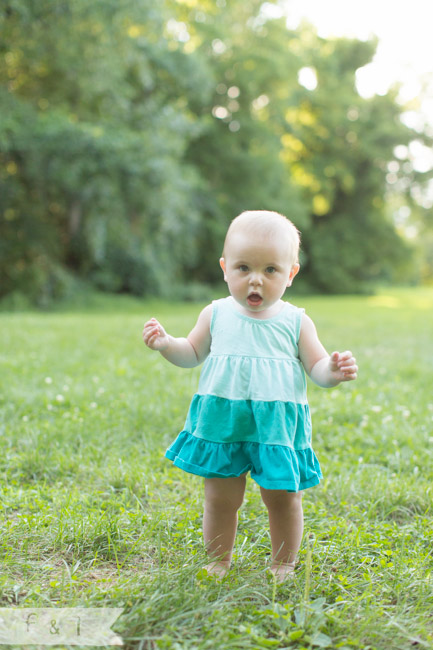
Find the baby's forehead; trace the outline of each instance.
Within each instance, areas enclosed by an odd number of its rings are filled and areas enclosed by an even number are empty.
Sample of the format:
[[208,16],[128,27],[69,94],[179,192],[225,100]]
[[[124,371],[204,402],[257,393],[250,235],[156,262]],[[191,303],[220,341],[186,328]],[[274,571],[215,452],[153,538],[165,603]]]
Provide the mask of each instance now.
[[290,238],[284,233],[274,236],[269,232],[256,233],[234,232],[228,239],[225,246],[225,255],[232,257],[241,257],[266,258],[270,261],[275,258],[288,257],[290,252]]
[[226,243],[231,249],[238,248],[256,248],[260,247],[267,248],[274,246],[279,247],[282,243],[290,245],[291,241],[290,234],[287,229],[280,226],[276,228],[244,228],[238,227],[229,232],[227,236]]

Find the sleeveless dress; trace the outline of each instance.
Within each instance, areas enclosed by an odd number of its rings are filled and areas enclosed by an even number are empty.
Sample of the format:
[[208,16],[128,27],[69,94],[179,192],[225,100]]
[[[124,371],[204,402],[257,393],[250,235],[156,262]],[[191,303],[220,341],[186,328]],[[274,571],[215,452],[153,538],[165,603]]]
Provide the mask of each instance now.
[[211,328],[211,349],[202,369],[197,393],[193,396],[184,428],[164,455],[177,466],[188,472],[205,477],[236,477],[248,471],[259,485],[267,489],[280,489],[295,492],[318,484],[322,476],[319,464],[311,445],[311,418],[307,401],[305,372],[298,355],[298,342],[303,311],[287,302],[278,314],[268,319],[256,319],[243,314],[237,310],[234,299],[230,296],[212,303]]

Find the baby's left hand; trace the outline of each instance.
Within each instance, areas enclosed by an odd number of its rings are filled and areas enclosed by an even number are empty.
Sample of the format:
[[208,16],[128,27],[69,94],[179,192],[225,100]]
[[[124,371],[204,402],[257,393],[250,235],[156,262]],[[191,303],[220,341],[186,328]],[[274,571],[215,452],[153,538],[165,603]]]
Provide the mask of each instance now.
[[342,353],[336,352],[332,353],[329,360],[329,368],[335,378],[341,382],[355,380],[357,377],[358,366],[356,364],[356,360],[350,351],[347,351]]

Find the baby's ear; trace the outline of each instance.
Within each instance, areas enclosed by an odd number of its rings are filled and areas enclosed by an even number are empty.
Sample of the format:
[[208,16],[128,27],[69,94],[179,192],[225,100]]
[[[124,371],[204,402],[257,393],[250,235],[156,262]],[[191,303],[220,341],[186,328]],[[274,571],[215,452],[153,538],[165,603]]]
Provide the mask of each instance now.
[[295,264],[294,264],[290,273],[289,279],[288,282],[287,287],[290,287],[292,283],[295,276],[296,276],[300,269],[300,265],[297,263]]
[[226,274],[226,267],[225,260],[222,256],[219,261],[220,266],[223,271],[224,275],[224,280],[227,281]]

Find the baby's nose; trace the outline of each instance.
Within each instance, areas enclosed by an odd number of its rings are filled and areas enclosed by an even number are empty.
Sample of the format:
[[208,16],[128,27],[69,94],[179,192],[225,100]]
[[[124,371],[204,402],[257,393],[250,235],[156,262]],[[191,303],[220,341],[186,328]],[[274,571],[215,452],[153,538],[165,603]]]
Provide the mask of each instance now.
[[257,273],[253,273],[251,276],[250,281],[251,284],[256,286],[257,285],[261,285],[262,283],[262,278],[261,274]]

